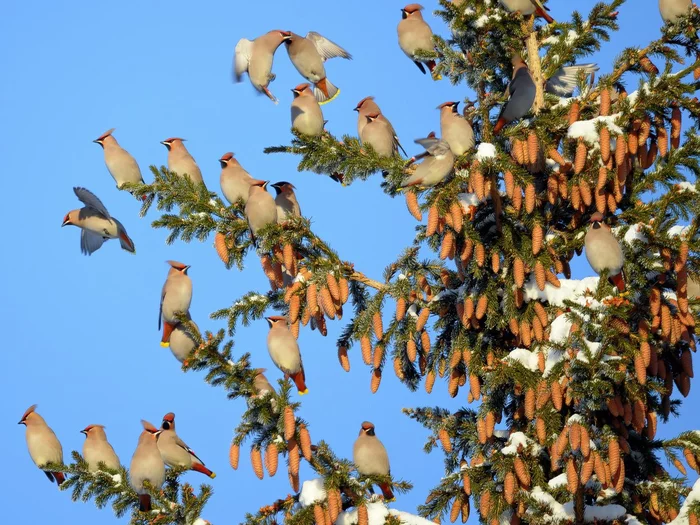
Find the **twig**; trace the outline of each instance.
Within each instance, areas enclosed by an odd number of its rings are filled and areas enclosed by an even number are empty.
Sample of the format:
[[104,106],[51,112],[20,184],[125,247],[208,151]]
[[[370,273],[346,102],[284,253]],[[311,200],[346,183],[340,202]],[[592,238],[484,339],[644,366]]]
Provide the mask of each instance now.
[[541,67],[541,63],[539,55],[539,45],[536,32],[534,29],[535,14],[532,14],[525,28],[530,33],[527,41],[528,67],[536,87],[536,97],[532,109],[535,115],[544,105],[544,84]]

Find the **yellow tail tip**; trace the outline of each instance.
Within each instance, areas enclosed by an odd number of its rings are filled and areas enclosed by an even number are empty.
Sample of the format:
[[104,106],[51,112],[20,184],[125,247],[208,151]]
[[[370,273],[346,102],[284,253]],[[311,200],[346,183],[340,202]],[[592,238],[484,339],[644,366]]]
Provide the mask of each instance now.
[[208,476],[212,479],[216,478],[216,473],[213,472]]
[[304,395],[308,393],[308,389],[306,389],[302,391],[297,392],[300,394],[298,395]]
[[438,74],[432,76],[434,81],[439,81],[443,79],[442,75]]
[[335,94],[331,97],[322,102],[319,102],[319,105],[324,105],[336,99],[340,93],[341,92],[340,88],[338,88]]
[[170,345],[170,343],[168,342],[160,342],[160,346],[164,348],[168,348]]

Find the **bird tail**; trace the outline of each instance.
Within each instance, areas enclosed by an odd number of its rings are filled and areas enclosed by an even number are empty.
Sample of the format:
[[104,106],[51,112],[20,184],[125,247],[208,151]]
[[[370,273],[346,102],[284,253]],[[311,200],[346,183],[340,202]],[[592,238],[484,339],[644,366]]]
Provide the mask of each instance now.
[[390,486],[386,483],[381,483],[383,484],[379,484],[379,486],[381,490],[384,497],[385,501],[393,501],[394,499],[394,495],[392,490]]
[[163,333],[161,341],[161,346],[166,348],[170,346],[170,338],[173,331],[176,325],[170,323],[166,321],[163,321]]
[[122,248],[123,249],[132,253],[135,253],[135,246],[133,242],[127,234],[122,230],[119,234],[120,243]]
[[507,123],[505,119],[501,117],[502,118],[499,118],[493,130],[494,135],[498,135],[499,133]]
[[433,79],[433,80],[437,81],[442,79],[442,76],[438,73],[434,72],[437,65],[435,61],[433,60],[429,60],[426,64],[428,67],[430,72]]
[[294,382],[297,388],[300,395],[308,394],[308,389],[305,383],[305,375],[303,369],[301,370],[293,374],[289,374],[291,378]]
[[340,89],[330,82],[327,78],[323,78],[314,85],[314,94],[316,99],[320,105],[322,105],[332,101],[339,95]]
[[139,497],[139,510],[142,512],[147,512],[151,511],[151,496],[148,494],[140,494]]
[[544,18],[547,23],[553,23],[554,19],[542,8],[538,7],[536,10],[536,13],[539,17]]
[[204,466],[203,464],[199,463],[193,463],[192,466],[192,470],[199,472],[213,479],[216,477],[216,474]]
[[52,474],[58,486],[60,486],[65,480],[65,476],[63,473],[59,472],[54,472],[50,473]]
[[612,284],[617,287],[617,288],[620,292],[624,292],[625,290],[625,282],[624,277],[622,271],[618,274],[610,277],[609,279]]

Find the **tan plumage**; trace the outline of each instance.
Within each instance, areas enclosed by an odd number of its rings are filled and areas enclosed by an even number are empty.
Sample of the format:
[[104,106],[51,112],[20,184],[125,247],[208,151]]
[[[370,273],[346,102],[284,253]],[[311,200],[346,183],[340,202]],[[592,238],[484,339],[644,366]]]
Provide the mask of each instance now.
[[170,338],[173,331],[178,322],[177,314],[188,314],[192,296],[192,282],[187,273],[190,266],[176,261],[166,261],[170,266],[166,280],[163,286],[161,295],[158,327],[159,331],[163,326],[163,333],[161,341],[161,346],[166,347],[170,346]]
[[103,425],[90,425],[81,431],[86,437],[83,446],[83,457],[88,464],[88,469],[92,472],[99,471],[99,463],[103,463],[106,468],[112,470],[118,470],[120,465],[119,459],[110,443],[108,441]]
[[275,201],[270,193],[265,190],[270,181],[261,181],[253,183],[250,187],[248,199],[245,208],[245,214],[253,237],[255,237],[258,230],[269,224],[277,222],[277,209]]
[[429,137],[421,139],[416,139],[414,142],[421,145],[426,149],[425,158],[417,167],[415,171],[401,184],[401,187],[407,187],[416,185],[421,186],[434,186],[443,180],[452,172],[454,165],[454,156],[448,143],[444,140],[438,139],[434,137]]
[[162,423],[161,431],[157,441],[157,446],[163,461],[167,465],[172,468],[184,468],[202,473],[213,479],[217,475],[213,472],[205,467],[204,463],[198,458],[194,451],[187,446],[176,433],[175,428],[175,414],[169,413],[164,416]]
[[458,113],[458,102],[449,101],[438,106],[440,113],[441,137],[448,143],[453,154],[456,156],[462,155],[473,148],[475,143],[473,128],[469,122]]
[[538,16],[544,18],[549,24],[555,21],[547,14],[546,9],[542,4],[540,0],[500,0],[500,3],[511,12],[518,12],[524,15],[530,15],[534,13]]
[[52,429],[48,426],[43,418],[35,410],[38,405],[33,405],[26,410],[18,424],[23,424],[26,428],[25,436],[29,453],[32,460],[36,466],[43,470],[48,479],[53,483],[54,479],[59,486],[64,482],[65,478],[63,473],[59,472],[44,470],[45,466],[50,463],[63,464],[63,453],[61,444]]
[[144,487],[144,482],[148,481],[153,488],[157,490],[163,485],[165,478],[165,466],[158,448],[157,441],[161,431],[146,421],[141,420],[144,429],[139,437],[138,444],[131,460],[129,471],[129,483],[139,496],[139,510],[143,512],[151,511],[151,496]]
[[93,141],[103,147],[105,163],[111,176],[114,178],[118,189],[121,189],[124,183],[144,183],[142,175],[139,167],[135,159],[124,149],[119,144],[112,134],[115,128],[112,128]]
[[[362,475],[376,475],[385,476],[390,474],[390,466],[387,452],[383,444],[375,435],[375,426],[371,423],[366,421],[362,423],[359,435],[353,446],[353,461],[358,471]],[[383,483],[379,486],[384,496],[385,500],[390,501],[394,499],[393,492],[388,484]]]
[[309,84],[301,84],[292,89],[294,96],[291,106],[291,120],[293,129],[304,135],[314,136],[318,136],[322,134],[324,130],[324,118],[320,106],[313,93]]
[[234,156],[233,152],[226,152],[219,160],[221,167],[220,184],[222,192],[224,196],[230,204],[234,204],[241,198],[245,204],[247,201],[250,187],[252,183],[260,181],[256,180],[245,170]]
[[[169,348],[176,359],[182,363],[186,360],[188,356],[196,347],[196,343],[194,339],[187,330],[186,326],[182,323],[177,323],[173,329],[169,341]],[[195,328],[198,330],[196,323],[193,323]]]
[[692,6],[692,0],[659,0],[659,10],[663,20],[667,23],[675,23],[678,19],[680,17],[688,14]]
[[[397,28],[399,45],[403,52],[413,61],[424,75],[426,72],[423,64],[427,65],[430,72],[433,73],[437,63],[433,60],[423,60],[416,57],[418,51],[429,52],[434,50],[433,35],[431,28],[424,20],[421,13],[423,6],[415,3],[405,6],[402,10],[402,19],[399,23]],[[437,76],[434,78],[438,79],[441,77]]]
[[610,281],[622,292],[625,288],[624,278],[622,274],[624,260],[624,256],[618,241],[612,233],[609,226],[604,223],[602,213],[597,212],[589,219],[591,224],[585,236],[585,246],[586,258],[593,269],[597,274],[607,270]]
[[[290,183],[283,180],[272,185],[276,192],[275,200],[277,212],[277,221],[281,223],[293,217],[300,217],[301,215],[300,207],[294,191],[295,187]],[[287,261],[285,261],[285,266],[289,266]]]
[[305,382],[305,376],[299,347],[296,339],[290,330],[286,318],[281,316],[271,316],[266,318],[270,327],[267,339],[267,345],[270,356],[277,367],[294,381],[301,396],[308,392]]
[[404,155],[406,155],[406,153],[399,141],[396,133],[390,122],[381,111],[381,110],[374,100],[374,97],[369,96],[361,100],[353,110],[358,112],[358,136],[361,142],[364,142],[363,135],[363,130],[371,120],[367,117],[377,115],[376,120],[385,123],[390,127],[393,137],[393,141],[394,154],[397,154],[400,148]]
[[240,39],[236,45],[233,64],[233,74],[235,82],[241,82],[244,73],[248,73],[250,81],[254,88],[267,96],[277,105],[278,101],[268,88],[269,84],[275,77],[272,70],[274,55],[278,47],[284,42],[291,39],[292,35],[289,31],[273,30],[251,41],[245,38]]
[[168,150],[167,165],[168,163],[168,170],[182,176],[188,176],[193,183],[198,184],[203,183],[201,171],[196,162],[192,156],[184,145],[185,139],[179,138],[169,138],[161,142]]
[[376,113],[366,115],[367,123],[363,128],[360,138],[362,145],[370,145],[379,157],[391,157],[397,153],[397,147],[393,129],[388,121],[380,118],[381,114]]

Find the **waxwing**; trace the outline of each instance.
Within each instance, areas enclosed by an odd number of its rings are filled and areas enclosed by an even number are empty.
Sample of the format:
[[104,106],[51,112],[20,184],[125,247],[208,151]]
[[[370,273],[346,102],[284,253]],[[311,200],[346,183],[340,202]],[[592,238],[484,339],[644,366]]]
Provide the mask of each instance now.
[[236,45],[233,64],[234,82],[241,82],[243,73],[247,72],[251,83],[256,90],[264,94],[277,105],[278,101],[270,91],[268,87],[270,82],[274,80],[275,76],[272,72],[273,61],[275,52],[280,45],[291,38],[291,33],[287,31],[273,30],[251,41],[243,37]]
[[[115,128],[112,128],[93,141],[103,147],[105,163],[109,172],[115,181],[118,189],[122,189],[123,184],[128,183],[144,183],[140,169],[135,159],[124,149],[119,144],[112,134]],[[145,201],[148,198],[144,195],[141,199]]]
[[81,252],[86,255],[90,255],[101,247],[106,240],[119,238],[122,249],[134,253],[135,247],[133,242],[128,235],[123,225],[115,218],[111,217],[103,203],[90,191],[81,187],[74,187],[73,191],[78,198],[85,206],[80,209],[72,210],[65,215],[62,226],[73,225],[81,229]]
[[118,470],[120,466],[119,459],[110,443],[108,441],[103,425],[89,425],[81,431],[86,437],[83,446],[83,457],[88,464],[88,471],[95,472],[100,470],[99,465],[102,463],[108,470]]
[[603,222],[604,219],[602,213],[596,212],[591,217],[589,221],[590,225],[585,236],[585,251],[587,260],[595,272],[599,274],[606,270],[611,283],[617,287],[620,292],[625,292],[625,282],[623,272],[624,256],[618,240],[612,233],[610,227]]
[[282,316],[271,316],[266,318],[270,327],[267,339],[268,350],[274,364],[283,372],[294,381],[300,395],[305,395],[308,391],[305,382],[305,376],[299,347],[295,337],[288,327],[287,319]]
[[474,134],[472,126],[467,120],[458,113],[458,106],[459,102],[453,102],[449,101],[442,104],[436,108],[440,110],[440,117],[441,133],[442,139],[448,143],[452,152],[455,156],[459,156],[472,149],[475,144]]
[[700,299],[700,280],[697,280],[690,276],[688,276],[687,283],[687,295],[688,299],[695,300]]
[[[353,461],[358,471],[362,475],[375,475],[386,476],[390,475],[390,466],[387,452],[383,444],[375,435],[375,427],[370,421],[363,422],[357,439],[354,444],[353,451]],[[379,485],[385,500],[390,501],[394,499],[394,496],[390,486],[386,482]]]
[[512,57],[512,63],[514,68],[513,75],[506,92],[508,99],[504,105],[500,113],[496,124],[493,130],[494,134],[498,134],[505,125],[513,121],[518,120],[525,116],[530,110],[535,99],[536,93],[536,87],[526,63],[517,54]]
[[680,17],[688,14],[692,6],[692,0],[659,0],[659,9],[662,19],[667,23],[675,23],[678,19]]
[[[185,324],[180,322],[176,324],[171,333],[169,341],[169,347],[173,355],[179,362],[184,363],[189,355],[195,348],[197,346],[195,341],[191,334],[189,333]],[[196,323],[192,322],[197,330],[199,330]]]
[[274,388],[264,374],[267,369],[261,368],[254,370],[256,371],[256,375],[254,379],[254,387],[257,397],[261,397],[269,393],[276,393]]
[[160,142],[168,149],[167,165],[168,163],[168,170],[182,176],[187,175],[194,184],[203,184],[203,180],[201,171],[196,162],[184,145],[185,139],[173,137]]
[[290,183],[285,181],[281,181],[271,185],[276,191],[275,201],[277,210],[277,221],[281,223],[293,217],[300,217],[301,215],[300,207],[294,191],[295,187]]
[[244,203],[247,202],[250,185],[257,180],[252,177],[240,164],[232,152],[226,152],[219,160],[221,166],[220,185],[224,196],[230,204],[234,204],[241,198]]
[[384,122],[389,126],[393,135],[395,151],[398,153],[398,149],[402,149],[401,150],[405,156],[407,154],[401,145],[394,129],[390,122],[381,111],[379,107],[374,100],[374,97],[370,96],[361,100],[353,110],[358,112],[358,136],[361,142],[363,142],[363,132],[364,128],[369,122],[368,116],[373,115],[379,115],[376,120]]
[[160,303],[159,320],[158,329],[164,328],[160,346],[169,347],[171,335],[175,327],[179,321],[177,314],[189,315],[189,308],[191,303],[193,290],[191,280],[187,273],[190,266],[176,261],[166,261],[170,266],[166,280],[163,286]]
[[[419,51],[427,52],[434,51],[433,34],[431,28],[424,20],[421,13],[423,7],[418,4],[414,3],[406,6],[402,9],[402,19],[399,23],[397,29],[400,47],[405,54],[413,61],[424,75],[426,72],[423,64],[427,65],[432,75],[437,65],[434,60],[426,60],[417,58],[415,54]],[[440,75],[433,75],[436,80],[442,79]]]
[[143,512],[151,512],[151,497],[144,487],[144,482],[148,481],[153,488],[157,490],[161,488],[165,479],[165,466],[158,448],[157,442],[161,432],[147,421],[141,420],[144,429],[139,438],[137,447],[132,457],[129,472],[130,476],[129,483],[139,496],[139,510]]
[[402,188],[413,186],[434,186],[447,177],[452,171],[454,164],[454,156],[448,143],[444,140],[436,138],[434,135],[421,139],[416,139],[414,142],[424,147],[426,152],[419,156],[424,158],[414,171],[401,185]]
[[265,226],[269,224],[273,224],[277,222],[277,210],[275,201],[271,194],[265,189],[270,181],[261,181],[251,184],[248,200],[245,207],[245,214],[254,240],[258,231]]
[[291,37],[285,41],[288,54],[292,63],[302,76],[314,85],[314,94],[320,105],[332,101],[341,91],[327,79],[324,64],[326,60],[336,57],[351,59],[351,55],[341,47],[316,32],[310,31],[305,38],[291,32]]
[[580,74],[586,77],[590,76],[592,80],[595,73],[600,68],[594,63],[588,63],[561,67],[545,82],[545,91],[560,97],[571,97],[578,85]]
[[544,18],[549,23],[555,22],[547,13],[547,8],[542,5],[541,0],[499,0],[502,5],[510,12],[518,12],[524,15],[530,15],[534,13],[539,17]]
[[301,134],[312,136],[318,136],[322,134],[324,130],[324,121],[321,108],[312,91],[309,84],[301,84],[292,89],[294,96],[291,106],[291,115],[292,127]]
[[204,463],[198,458],[194,451],[187,446],[180,438],[175,431],[175,417],[174,413],[168,413],[163,418],[160,436],[157,441],[157,446],[163,461],[166,465],[172,468],[184,468],[202,473],[213,479],[217,475],[213,472],[205,467]]
[[393,129],[387,120],[381,118],[380,112],[366,115],[367,124],[363,127],[360,139],[362,144],[371,146],[379,157],[393,157],[397,152],[396,140]]
[[47,464],[63,464],[63,453],[61,444],[53,431],[36,411],[37,404],[30,407],[26,410],[18,424],[22,424],[26,426],[26,431],[25,435],[30,456],[36,466],[43,470],[48,479],[53,483],[54,479],[59,486],[65,481],[65,477],[62,472],[50,471],[43,469]]

